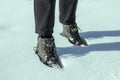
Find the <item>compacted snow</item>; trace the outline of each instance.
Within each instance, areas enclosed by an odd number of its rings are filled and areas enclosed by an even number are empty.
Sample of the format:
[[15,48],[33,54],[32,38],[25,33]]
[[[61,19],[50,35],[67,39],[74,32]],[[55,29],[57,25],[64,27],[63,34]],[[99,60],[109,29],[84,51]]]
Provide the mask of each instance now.
[[56,16],[54,32],[55,41],[57,48],[58,55],[59,55],[63,63],[64,67],[65,68],[61,69],[50,68],[44,65],[40,62],[38,57],[34,54],[34,50],[32,49],[36,46],[37,40],[37,34],[35,34],[34,23],[34,13],[33,0],[0,0],[0,80],[120,80],[120,8],[120,1],[118,0],[79,0],[77,11],[77,21],[78,25],[81,29],[80,35],[86,39],[89,45],[88,47],[84,47],[75,46],[71,44],[64,38],[59,35],[59,34],[62,30],[62,26],[59,22],[59,19],[58,2],[57,0],[56,9]]

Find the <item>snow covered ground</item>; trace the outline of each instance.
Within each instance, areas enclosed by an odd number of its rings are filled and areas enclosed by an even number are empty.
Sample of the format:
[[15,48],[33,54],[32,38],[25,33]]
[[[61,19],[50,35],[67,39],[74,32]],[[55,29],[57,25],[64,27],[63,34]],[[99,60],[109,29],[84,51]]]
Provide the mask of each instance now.
[[54,32],[55,40],[57,47],[57,51],[64,65],[64,69],[61,70],[47,67],[41,63],[39,61],[38,57],[34,54],[33,47],[35,47],[37,42],[37,36],[34,32],[34,23],[33,4],[33,0],[0,0],[0,80],[120,80],[120,8],[120,0],[79,0],[77,14],[77,22],[83,32],[80,32],[81,36],[82,36],[86,39],[90,46],[86,47],[80,47],[71,45],[68,41],[59,35],[59,34],[62,30],[62,26],[59,22],[58,16],[59,16],[58,6],[57,5],[56,12],[56,18]]

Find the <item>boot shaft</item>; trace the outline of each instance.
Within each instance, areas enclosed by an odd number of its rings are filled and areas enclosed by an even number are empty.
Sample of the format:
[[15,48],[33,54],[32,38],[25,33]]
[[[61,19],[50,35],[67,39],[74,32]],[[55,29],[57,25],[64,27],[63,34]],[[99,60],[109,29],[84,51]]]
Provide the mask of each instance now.
[[78,28],[76,24],[66,25],[63,24],[63,33],[62,31],[61,35],[68,38],[71,37],[71,34],[76,33],[74,32],[78,33],[78,29],[76,28]]
[[55,47],[54,38],[44,38],[38,37],[37,49],[36,49],[38,56],[40,56],[43,62],[46,62],[48,58],[49,57],[53,55],[52,53],[56,52],[55,51]]

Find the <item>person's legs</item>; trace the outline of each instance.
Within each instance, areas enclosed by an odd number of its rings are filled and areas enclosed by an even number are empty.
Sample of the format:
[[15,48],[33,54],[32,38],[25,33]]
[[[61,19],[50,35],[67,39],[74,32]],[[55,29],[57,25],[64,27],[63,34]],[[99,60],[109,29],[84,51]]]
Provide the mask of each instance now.
[[85,42],[84,38],[80,37],[78,30],[78,27],[76,21],[76,12],[77,4],[78,0],[60,0],[59,4],[60,12],[60,16],[59,17],[60,21],[63,25],[63,33],[62,31],[61,35],[67,38],[69,42],[75,45],[81,46],[82,45],[88,46],[86,45],[88,45],[86,41]]
[[62,65],[60,65],[60,61],[58,56],[57,58],[57,53],[55,44],[54,37],[52,37],[53,29],[54,25],[54,21],[55,3],[56,0],[34,0],[34,5],[35,21],[35,31],[38,35],[39,33],[38,40],[38,41],[35,52],[38,56],[41,62],[46,65],[50,67],[59,66],[62,68]]
[[45,36],[43,35],[52,35],[53,31],[54,23],[54,19],[55,5],[56,0],[34,0],[34,8],[35,22],[35,32],[41,36],[41,35]]
[[66,25],[75,24],[76,22],[76,12],[77,4],[78,0],[59,0],[59,5],[60,13],[59,18],[61,23]]

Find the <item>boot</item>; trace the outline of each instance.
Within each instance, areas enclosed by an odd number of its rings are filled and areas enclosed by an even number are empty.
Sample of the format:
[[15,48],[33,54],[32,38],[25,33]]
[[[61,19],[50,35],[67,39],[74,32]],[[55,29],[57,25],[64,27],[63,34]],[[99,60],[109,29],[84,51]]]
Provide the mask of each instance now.
[[78,32],[78,26],[76,24],[68,25],[64,25],[63,23],[63,32],[59,34],[63,35],[62,36],[67,38],[69,42],[75,45],[81,46],[82,45],[88,46],[88,45],[84,38],[80,37],[79,33]]
[[37,54],[41,62],[46,65],[50,67],[52,67],[57,64],[57,61],[55,55],[57,55],[56,51],[56,47],[54,42],[54,38],[44,38],[38,37],[38,41],[35,53]]

